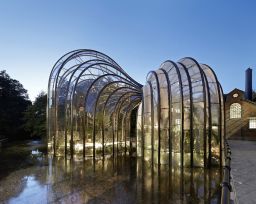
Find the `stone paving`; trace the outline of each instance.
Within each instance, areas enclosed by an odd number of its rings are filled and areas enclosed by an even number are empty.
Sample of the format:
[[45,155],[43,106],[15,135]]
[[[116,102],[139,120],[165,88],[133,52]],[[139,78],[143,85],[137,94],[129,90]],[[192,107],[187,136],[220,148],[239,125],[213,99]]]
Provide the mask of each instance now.
[[233,179],[233,189],[236,196],[236,200],[235,201],[240,204],[255,204],[256,202],[256,141],[233,140],[229,140],[228,142],[230,146],[232,152],[231,159],[232,157],[231,164],[231,172]]

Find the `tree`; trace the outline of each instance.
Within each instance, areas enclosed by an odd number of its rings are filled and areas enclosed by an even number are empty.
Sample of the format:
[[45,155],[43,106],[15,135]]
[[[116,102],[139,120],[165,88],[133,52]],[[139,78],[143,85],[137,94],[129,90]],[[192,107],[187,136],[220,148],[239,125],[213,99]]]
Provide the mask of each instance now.
[[256,90],[253,90],[252,93],[252,101],[256,102]]
[[34,104],[28,107],[28,108],[26,111],[24,116],[25,124],[24,126],[25,130],[29,132],[30,137],[37,138],[45,139],[46,137],[46,113],[47,97],[46,93],[42,92],[36,97]]
[[23,118],[23,113],[31,103],[28,97],[27,90],[23,88],[22,84],[18,81],[12,78],[7,74],[5,70],[0,72],[0,138],[6,137],[12,140],[21,139],[26,137],[26,133],[23,128],[24,123]]

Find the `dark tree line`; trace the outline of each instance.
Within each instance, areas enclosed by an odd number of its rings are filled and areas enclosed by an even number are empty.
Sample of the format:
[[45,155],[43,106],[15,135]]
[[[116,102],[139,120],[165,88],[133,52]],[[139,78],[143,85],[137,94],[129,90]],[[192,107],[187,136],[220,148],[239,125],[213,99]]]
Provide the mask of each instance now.
[[24,123],[25,121],[24,127],[25,131],[29,132],[30,137],[39,138],[45,138],[46,136],[46,111],[47,95],[43,92],[41,92],[36,98],[34,103],[30,106],[27,109],[24,114]]
[[33,104],[28,97],[27,91],[20,82],[16,80],[11,78],[5,71],[0,71],[0,138],[7,138],[10,140],[18,140],[27,139],[32,137],[41,138],[46,136],[46,93],[40,93]]

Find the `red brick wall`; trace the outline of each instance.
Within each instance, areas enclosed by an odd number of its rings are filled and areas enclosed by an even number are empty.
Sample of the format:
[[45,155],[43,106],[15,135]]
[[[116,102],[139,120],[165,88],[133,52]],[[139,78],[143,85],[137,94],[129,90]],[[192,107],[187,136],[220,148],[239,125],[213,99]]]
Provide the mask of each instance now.
[[[225,105],[226,113],[226,136],[227,138],[238,139],[245,139],[256,140],[256,129],[249,129],[249,118],[252,117],[256,117],[256,103],[254,102],[248,101],[244,99],[244,92],[238,89],[234,89],[233,91],[229,93],[226,97]],[[230,119],[230,105],[234,103],[238,103],[240,104],[242,109],[241,117],[240,119],[234,118],[236,119]],[[238,97],[233,97],[233,93],[234,94],[238,92]]]

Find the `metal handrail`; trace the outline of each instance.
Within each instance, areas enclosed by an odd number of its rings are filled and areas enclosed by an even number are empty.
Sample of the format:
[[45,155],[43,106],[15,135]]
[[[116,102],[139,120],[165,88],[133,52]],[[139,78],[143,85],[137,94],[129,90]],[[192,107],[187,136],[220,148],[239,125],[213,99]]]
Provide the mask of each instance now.
[[223,181],[221,185],[222,186],[221,197],[221,204],[229,204],[230,202],[230,195],[232,190],[231,183],[231,165],[230,167],[231,161],[231,150],[227,141],[225,141],[225,147],[224,151],[225,161],[223,169]]

